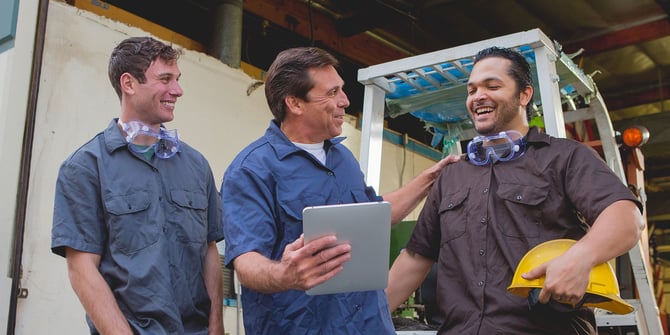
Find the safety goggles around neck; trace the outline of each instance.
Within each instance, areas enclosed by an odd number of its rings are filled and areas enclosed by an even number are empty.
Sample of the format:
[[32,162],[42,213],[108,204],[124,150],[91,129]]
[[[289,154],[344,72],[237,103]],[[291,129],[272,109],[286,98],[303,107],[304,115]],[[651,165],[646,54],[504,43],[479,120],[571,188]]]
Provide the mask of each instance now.
[[139,121],[130,121],[124,124],[119,118],[118,123],[126,134],[125,139],[128,144],[129,149],[134,152],[140,154],[144,154],[152,150],[158,158],[167,159],[175,155],[179,150],[179,139],[176,129],[169,130],[162,127],[156,130]]
[[501,161],[510,161],[519,158],[525,153],[526,143],[522,134],[517,131],[511,130],[501,132],[497,134],[488,136],[477,136],[470,141],[467,146],[467,157],[469,162],[475,165],[481,166],[486,165],[492,162]]

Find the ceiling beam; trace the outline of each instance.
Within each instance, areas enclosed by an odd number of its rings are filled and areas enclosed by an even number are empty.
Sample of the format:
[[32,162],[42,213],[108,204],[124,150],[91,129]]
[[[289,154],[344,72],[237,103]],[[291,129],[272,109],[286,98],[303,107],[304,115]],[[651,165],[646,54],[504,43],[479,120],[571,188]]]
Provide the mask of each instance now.
[[657,4],[669,15],[670,15],[670,1],[668,0],[656,0]]
[[573,53],[583,48],[582,56],[590,55],[615,49],[656,39],[670,35],[670,20],[664,18],[659,20],[653,21],[603,35],[572,43],[563,46],[563,50],[568,54]]
[[397,47],[386,41],[367,33],[363,33],[344,37],[337,32],[333,18],[314,8],[310,12],[307,2],[296,0],[244,0],[243,7],[245,11],[264,18],[273,23],[308,39],[312,38],[324,47],[336,52],[364,66],[368,66],[407,57],[413,55],[408,52]]
[[656,88],[634,93],[614,95],[610,96],[602,95],[609,111],[614,111],[630,107],[635,106],[658,102],[666,99],[670,99],[670,87],[664,87],[660,88]]
[[357,7],[354,11],[350,11],[335,19],[335,27],[337,32],[344,37],[348,37],[359,34],[377,27],[390,18],[394,13],[375,1],[359,1]]

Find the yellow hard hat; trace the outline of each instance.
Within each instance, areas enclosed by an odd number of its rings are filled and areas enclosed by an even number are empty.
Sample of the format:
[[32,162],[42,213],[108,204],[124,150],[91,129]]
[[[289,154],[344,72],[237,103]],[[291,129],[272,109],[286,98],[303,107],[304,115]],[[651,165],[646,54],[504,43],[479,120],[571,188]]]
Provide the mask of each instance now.
[[[528,272],[532,269],[566,252],[577,241],[569,239],[556,239],[539,244],[526,253],[519,263],[512,279],[512,283],[507,289],[511,294],[526,298],[532,288],[542,288],[545,280],[545,276],[531,280],[524,279],[521,275]],[[617,314],[627,314],[633,311],[633,307],[620,298],[618,284],[613,269],[609,263],[603,263],[594,267],[591,272],[583,303],[584,306],[596,307],[610,311]]]

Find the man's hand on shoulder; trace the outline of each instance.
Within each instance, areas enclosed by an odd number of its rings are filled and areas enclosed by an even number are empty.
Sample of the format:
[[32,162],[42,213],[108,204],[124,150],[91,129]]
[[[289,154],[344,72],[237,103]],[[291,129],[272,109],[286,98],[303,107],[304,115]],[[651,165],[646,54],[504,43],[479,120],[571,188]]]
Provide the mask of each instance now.
[[434,179],[438,177],[443,168],[452,163],[454,163],[460,161],[462,155],[458,155],[452,154],[444,158],[439,161],[432,166],[426,169],[424,172],[428,174]]

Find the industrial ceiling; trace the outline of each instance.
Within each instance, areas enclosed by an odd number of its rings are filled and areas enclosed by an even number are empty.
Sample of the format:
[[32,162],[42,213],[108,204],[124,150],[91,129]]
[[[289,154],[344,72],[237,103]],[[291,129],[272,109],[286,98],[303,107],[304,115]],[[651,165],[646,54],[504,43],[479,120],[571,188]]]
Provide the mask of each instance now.
[[[352,105],[348,113],[359,114],[362,109],[362,86],[356,82],[357,69],[375,64],[518,32],[538,28],[561,46],[586,73],[592,75],[609,110],[615,129],[620,131],[631,125],[645,126],[651,133],[649,141],[642,148],[646,164],[645,172],[648,218],[660,252],[668,251],[664,248],[670,243],[670,204],[670,65],[670,0],[354,0],[124,0],[109,0],[108,3],[166,27],[206,45],[212,40],[215,8],[224,3],[242,3],[244,11],[242,35],[242,61],[266,70],[278,51],[292,46],[314,45],[329,49],[343,61],[343,73]],[[408,115],[386,120],[388,127],[429,144],[431,136],[425,132],[421,122]]]

